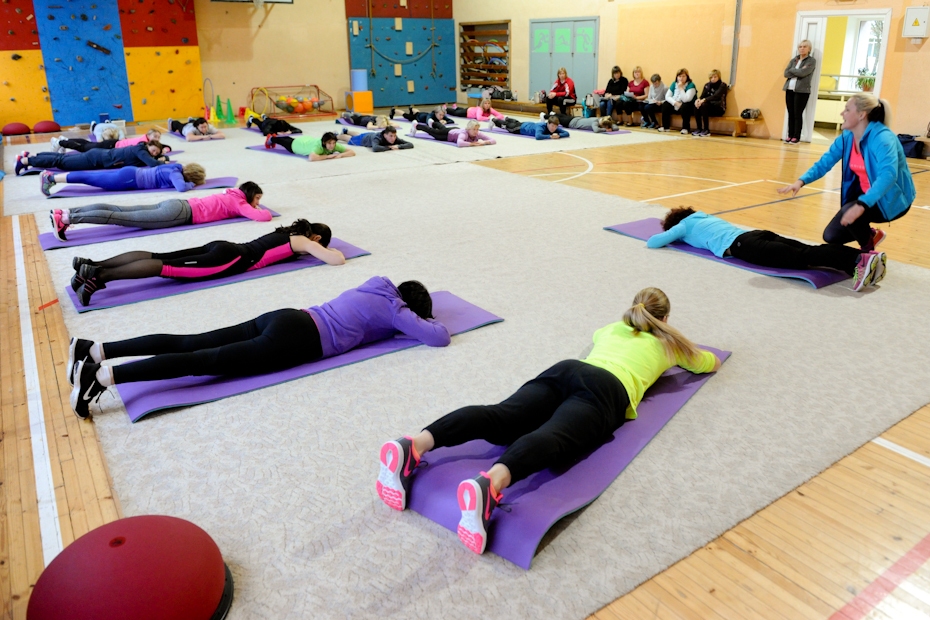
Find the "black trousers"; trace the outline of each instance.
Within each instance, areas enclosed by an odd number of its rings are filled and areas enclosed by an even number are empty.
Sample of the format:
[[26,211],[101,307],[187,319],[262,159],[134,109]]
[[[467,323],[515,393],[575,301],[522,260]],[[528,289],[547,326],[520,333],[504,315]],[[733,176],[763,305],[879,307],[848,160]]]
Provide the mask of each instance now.
[[525,384],[514,394],[498,405],[463,407],[437,420],[426,428],[434,437],[436,447],[457,445],[476,439],[483,439],[493,444],[509,446],[497,462],[508,466],[514,483],[548,467],[565,467],[603,444],[626,421],[625,412],[630,403],[628,394],[618,379],[608,371],[577,360],[566,360],[556,364]]
[[642,101],[639,101],[635,99],[630,99],[632,100],[626,101],[622,100],[618,102],[618,106],[615,106],[615,110],[619,106],[622,110],[622,111],[632,116],[633,112],[642,111],[643,105]]
[[642,111],[643,115],[643,120],[650,124],[657,125],[656,113],[661,111],[661,104],[655,103],[649,103],[643,105]]
[[467,114],[468,108],[465,106],[460,106],[456,108],[446,108],[446,115],[451,116],[463,118],[467,118]]
[[377,116],[354,114],[350,114],[347,118],[351,123],[357,126],[367,127],[368,123],[376,124],[377,120]]
[[432,127],[422,123],[418,123],[416,126],[417,130],[423,131],[439,141],[448,141],[448,136],[452,128],[450,128],[442,124],[443,123],[436,124]]
[[568,107],[575,104],[576,100],[573,98],[564,97],[558,96],[560,97],[549,98],[547,97],[545,101],[547,110],[547,115],[551,114],[554,106],[558,106],[562,114],[567,114]]
[[699,108],[695,106],[695,122],[697,131],[709,130],[709,117],[719,117],[724,116],[725,110],[718,105],[704,103]]
[[260,129],[265,136],[275,133],[283,133],[287,132],[299,134],[303,132],[300,129],[293,126],[286,121],[279,119],[268,118],[260,123]]
[[492,117],[492,123],[496,126],[506,129],[509,133],[519,134],[523,123],[520,121],[511,117],[505,117],[503,120]]
[[188,335],[155,334],[121,341],[102,344],[106,359],[130,356],[152,355],[147,359],[113,366],[114,383],[121,383],[166,379],[187,376],[250,376],[282,370],[322,358],[319,330],[312,318],[305,310],[283,309],[264,314],[241,324],[200,334]]
[[803,114],[809,99],[810,93],[797,93],[792,90],[785,91],[786,99],[786,105],[788,116],[788,139],[800,139],[803,123]]
[[910,207],[891,220],[886,219],[877,206],[866,208],[864,213],[857,219],[847,226],[841,225],[841,219],[848,210],[857,204],[854,199],[845,203],[826,227],[823,233],[823,240],[829,244],[845,244],[855,240],[865,250],[869,251],[873,250],[871,224],[892,221],[904,216],[909,211]]
[[765,230],[754,230],[742,234],[735,239],[729,250],[732,256],[753,264],[768,267],[794,269],[806,269],[820,267],[828,267],[842,271],[852,276],[861,254],[859,250],[843,245],[810,245],[791,239],[779,236],[773,232]]
[[173,119],[168,127],[169,131],[181,134],[183,127],[188,123],[181,122]]
[[[162,271],[163,277],[168,277],[187,280],[200,280],[217,279],[245,272],[254,264],[256,260],[248,260],[243,254],[243,250],[241,245],[227,241],[213,241],[203,246],[185,249],[167,253],[151,253],[152,259],[161,261],[163,265]],[[223,266],[222,271],[216,271]]]
[[110,149],[114,148],[118,140],[106,140],[94,142],[84,139],[68,139],[59,141],[59,146],[63,148],[74,150],[82,153],[92,149]]
[[294,138],[287,136],[273,136],[270,140],[272,144],[276,144],[281,146],[293,154],[292,145]]
[[29,165],[38,168],[55,168],[65,171],[78,171],[102,169],[107,167],[103,161],[101,155],[109,156],[111,154],[99,149],[93,149],[83,153],[55,153],[48,151],[36,153],[28,156]]
[[682,119],[682,128],[690,131],[691,117],[694,113],[695,109],[693,102],[683,102],[677,111],[672,104],[667,101],[663,103],[661,110],[662,114],[662,124],[665,129],[671,128],[672,115],[676,114],[680,114]]

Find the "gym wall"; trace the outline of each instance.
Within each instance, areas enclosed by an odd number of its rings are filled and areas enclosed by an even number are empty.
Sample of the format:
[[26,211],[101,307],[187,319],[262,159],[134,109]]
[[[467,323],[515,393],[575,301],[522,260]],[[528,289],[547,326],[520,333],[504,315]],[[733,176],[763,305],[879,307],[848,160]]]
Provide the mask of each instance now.
[[4,54],[0,67],[5,82],[3,96],[13,105],[0,107],[0,124],[17,121],[33,125],[36,121],[52,119],[64,126],[95,120],[102,112],[114,119],[142,121],[196,113],[202,106],[200,65],[193,0],[72,0],[58,5],[58,0],[12,0],[0,4],[0,17],[5,29],[0,41]]

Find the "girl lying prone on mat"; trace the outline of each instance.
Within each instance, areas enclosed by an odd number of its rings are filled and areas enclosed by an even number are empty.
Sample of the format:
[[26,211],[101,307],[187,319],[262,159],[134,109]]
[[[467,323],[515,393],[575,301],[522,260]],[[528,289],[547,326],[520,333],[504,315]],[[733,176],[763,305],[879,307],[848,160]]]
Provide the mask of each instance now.
[[180,192],[186,192],[206,182],[206,175],[203,167],[196,163],[186,164],[172,163],[151,168],[127,167],[110,170],[100,170],[54,174],[50,171],[46,170],[41,173],[41,190],[44,195],[50,196],[52,186],[63,184],[82,184],[95,187],[107,191],[123,191],[153,189],[174,189]]
[[[553,113],[561,125],[570,129],[576,129],[590,131],[597,133],[602,133],[620,130],[619,126],[610,116],[606,116],[599,118],[594,117],[588,118],[574,116],[566,114]],[[544,121],[548,120],[544,113],[540,113],[540,120]]]
[[56,209],[50,212],[54,234],[61,241],[67,241],[65,234],[68,227],[74,224],[91,224],[112,225],[150,229],[156,229],[205,223],[244,216],[252,220],[266,222],[272,219],[271,211],[260,208],[260,201],[263,195],[261,188],[254,182],[248,181],[240,185],[238,189],[227,189],[222,193],[196,198],[166,200],[154,205],[141,205],[121,206],[105,204],[95,204],[64,210]]
[[[450,343],[450,335],[445,326],[432,318],[432,301],[426,288],[419,282],[409,281],[396,286],[386,277],[373,277],[358,288],[348,290],[329,302],[306,309],[284,309],[270,312],[238,325],[194,335],[148,335],[118,342],[100,343],[73,337],[70,342],[67,375],[73,386],[69,403],[80,418],[88,417],[90,403],[111,385],[141,381],[161,380],[187,376],[249,376],[280,371],[317,360],[342,354],[364,344],[390,338],[400,332],[429,346],[444,347]],[[109,366],[101,362],[119,357],[152,355],[144,360]]]
[[43,152],[32,155],[26,150],[16,157],[15,173],[18,177],[23,174],[31,167],[46,169],[55,168],[68,171],[76,171],[119,168],[132,166],[141,167],[145,166],[152,167],[161,165],[166,162],[158,160],[166,149],[160,142],[151,141],[127,147],[108,149],[93,149],[83,153],[71,153],[63,154],[51,152]]
[[166,253],[155,253],[144,251],[127,252],[100,262],[75,256],[72,263],[75,273],[70,284],[83,306],[87,306],[93,293],[106,287],[106,283],[115,280],[160,277],[192,280],[217,279],[255,270],[308,253],[329,265],[341,265],[345,263],[344,255],[338,250],[328,248],[332,233],[327,225],[301,219],[286,227],[279,227],[273,232],[247,243],[236,243],[225,241],[213,241],[203,246]]
[[214,140],[225,139],[225,135],[213,126],[209,124],[207,120],[203,118],[198,118],[188,117],[186,124],[169,118],[167,122],[169,131],[177,134],[185,138],[187,142],[206,140]]
[[382,129],[390,125],[396,127],[387,116],[383,115],[378,116],[354,114],[349,112],[344,112],[341,118],[346,120],[354,125],[364,127],[370,130],[378,129]]
[[413,144],[402,139],[397,136],[396,127],[389,126],[379,132],[368,132],[360,133],[343,127],[343,133],[339,134],[337,137],[340,142],[346,142],[350,145],[357,146],[362,146],[371,148],[373,152],[382,152],[392,150],[401,150],[414,148]]
[[117,129],[108,129],[103,132],[103,139],[98,141],[92,141],[84,139],[68,139],[63,136],[50,138],[50,142],[55,152],[62,153],[67,149],[75,150],[79,152],[85,152],[92,149],[105,149],[120,148],[150,141],[161,141],[161,132],[156,129],[151,129],[144,134],[129,138],[119,139]]
[[468,147],[490,145],[497,144],[493,138],[480,132],[480,123],[475,120],[470,120],[465,129],[452,129],[440,123],[434,123],[430,125],[419,123],[411,123],[411,128],[407,135],[414,137],[418,130],[425,132],[437,140],[451,142],[460,147]]
[[810,245],[763,230],[746,231],[719,218],[697,211],[690,207],[679,207],[669,211],[663,221],[664,232],[651,236],[647,242],[648,248],[658,248],[680,240],[691,246],[710,251],[719,257],[731,256],[753,264],[768,267],[788,269],[810,269],[820,267],[827,267],[843,271],[854,278],[853,290],[858,291],[869,285],[876,285],[885,276],[886,256],[884,252],[866,251],[843,245],[824,244],[820,245]]
[[294,138],[287,136],[267,135],[265,143],[265,148],[272,149],[278,144],[293,154],[308,156],[310,161],[320,161],[355,156],[355,152],[339,143],[336,134],[327,131],[321,138],[309,136],[302,136]]
[[464,407],[438,419],[417,434],[386,442],[380,449],[380,471],[376,486],[380,498],[393,509],[406,509],[412,476],[423,455],[433,448],[459,445],[478,438],[508,448],[490,469],[460,483],[456,494],[462,514],[457,533],[466,547],[479,554],[485,551],[492,511],[501,502],[503,489],[545,468],[566,466],[605,443],[625,421],[636,418],[636,410],[646,390],[669,368],[676,365],[698,374],[717,371],[721,362],[713,353],[702,351],[668,323],[670,304],[664,293],[654,287],[639,291],[621,321],[601,328],[593,335],[594,347],[586,360],[567,360],[559,362],[519,388],[517,392],[498,405]]

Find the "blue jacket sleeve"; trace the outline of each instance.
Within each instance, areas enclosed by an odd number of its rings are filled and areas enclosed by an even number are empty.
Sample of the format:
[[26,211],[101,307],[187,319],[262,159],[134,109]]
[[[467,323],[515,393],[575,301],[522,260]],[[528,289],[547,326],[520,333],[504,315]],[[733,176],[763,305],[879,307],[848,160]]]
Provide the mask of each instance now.
[[560,138],[569,138],[570,136],[569,132],[563,128],[559,127],[557,130],[558,135],[559,134]]
[[842,160],[844,147],[844,135],[842,134],[835,139],[831,146],[811,168],[801,176],[800,180],[806,185],[823,177],[826,173],[830,171],[837,162]]
[[687,231],[684,223],[679,223],[667,231],[653,235],[647,241],[647,247],[655,249],[663,247],[675,241],[681,240],[685,235]]
[[536,124],[535,133],[535,140],[541,140],[550,139],[550,134],[545,130],[546,125],[544,123]]
[[393,327],[404,334],[420,341],[429,346],[436,347],[444,347],[450,344],[451,338],[447,329],[443,324],[434,319],[422,319],[406,306],[400,309],[395,316]]
[[869,171],[870,189],[858,199],[871,208],[896,184],[898,177],[897,137],[889,131],[885,131],[872,136],[866,147],[869,151],[867,159],[869,163],[876,162],[876,166]]

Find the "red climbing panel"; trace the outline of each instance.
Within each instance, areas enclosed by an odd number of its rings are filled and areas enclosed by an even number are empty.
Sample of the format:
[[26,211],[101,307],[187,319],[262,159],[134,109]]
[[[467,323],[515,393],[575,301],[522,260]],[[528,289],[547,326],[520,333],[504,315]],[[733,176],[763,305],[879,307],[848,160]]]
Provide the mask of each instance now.
[[4,0],[0,5],[0,51],[39,50],[40,48],[36,24],[36,17],[32,0]]
[[194,9],[194,0],[118,0],[123,42],[125,47],[161,47],[168,46],[197,45],[197,33]]
[[[424,18],[453,19],[452,8],[453,4],[452,0],[407,0],[407,7],[402,7],[398,0],[345,0],[347,18],[353,18],[368,17],[367,6],[371,4],[371,16],[375,18],[391,18],[395,17],[410,18]],[[432,3],[432,16],[431,13],[431,1]]]

